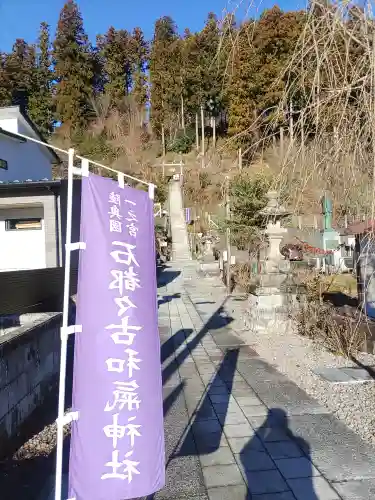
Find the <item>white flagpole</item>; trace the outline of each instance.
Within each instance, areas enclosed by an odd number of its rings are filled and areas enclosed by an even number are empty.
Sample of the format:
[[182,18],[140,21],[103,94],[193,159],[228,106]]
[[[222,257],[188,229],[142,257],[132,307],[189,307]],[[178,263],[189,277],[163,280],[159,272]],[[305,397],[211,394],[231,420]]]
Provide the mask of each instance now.
[[67,335],[70,288],[71,247],[72,217],[73,189],[74,149],[69,149],[68,154],[68,171],[67,194],[67,209],[66,230],[65,253],[64,283],[63,306],[60,364],[58,409],[57,430],[56,472],[55,483],[55,500],[61,500],[62,490],[63,447],[64,435],[64,426],[65,398],[66,368],[68,335]]

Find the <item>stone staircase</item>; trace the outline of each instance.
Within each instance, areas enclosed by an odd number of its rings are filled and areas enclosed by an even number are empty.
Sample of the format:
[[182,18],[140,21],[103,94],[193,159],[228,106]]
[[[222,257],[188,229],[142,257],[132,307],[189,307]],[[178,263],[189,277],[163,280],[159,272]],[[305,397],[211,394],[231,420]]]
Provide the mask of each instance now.
[[171,230],[172,240],[172,260],[176,262],[185,261],[192,261],[186,224],[184,214],[180,180],[171,180],[169,184],[169,210]]

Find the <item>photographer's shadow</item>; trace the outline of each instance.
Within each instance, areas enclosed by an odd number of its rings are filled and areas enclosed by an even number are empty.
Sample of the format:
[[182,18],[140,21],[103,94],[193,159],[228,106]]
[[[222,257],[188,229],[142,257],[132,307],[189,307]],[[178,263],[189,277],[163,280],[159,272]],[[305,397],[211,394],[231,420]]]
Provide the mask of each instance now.
[[257,430],[255,435],[242,449],[239,456],[241,467],[244,472],[249,491],[248,499],[253,495],[269,495],[278,494],[277,498],[281,500],[320,500],[315,492],[313,482],[313,477],[319,474],[310,461],[310,447],[305,440],[293,434],[288,425],[288,417],[284,410],[277,408],[273,408],[268,411],[268,415],[263,423]]

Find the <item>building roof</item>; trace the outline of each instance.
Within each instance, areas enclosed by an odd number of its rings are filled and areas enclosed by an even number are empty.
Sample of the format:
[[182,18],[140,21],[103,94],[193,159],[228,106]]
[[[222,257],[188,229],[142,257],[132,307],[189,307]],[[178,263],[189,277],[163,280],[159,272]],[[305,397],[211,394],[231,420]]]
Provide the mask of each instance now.
[[49,180],[44,179],[37,181],[26,181],[18,182],[20,181],[4,182],[0,182],[0,197],[2,193],[10,194],[15,192],[18,193],[21,191],[28,191],[32,192],[37,191],[51,191],[51,190],[55,192],[60,190],[62,181],[60,180]]
[[355,222],[352,224],[348,225],[348,227],[343,230],[342,229],[342,234],[346,235],[350,235],[363,234],[369,232],[374,232],[375,230],[375,220],[373,219],[369,219],[365,221],[359,221]]
[[[54,150],[50,147],[48,145],[47,141],[41,133],[36,126],[28,116],[26,112],[19,106],[9,106],[7,107],[0,107],[0,118],[13,117],[15,116],[21,119],[29,130],[31,131],[34,138],[39,140],[44,143],[45,143],[44,147],[47,149],[53,160],[52,163],[60,163],[61,160]],[[19,136],[15,133],[10,132],[5,130],[1,127],[0,133],[9,137],[18,138],[22,143],[28,140]],[[39,146],[43,147],[43,145]]]
[[22,143],[26,142],[26,139],[16,134],[6,130],[0,127],[0,134],[18,141]]

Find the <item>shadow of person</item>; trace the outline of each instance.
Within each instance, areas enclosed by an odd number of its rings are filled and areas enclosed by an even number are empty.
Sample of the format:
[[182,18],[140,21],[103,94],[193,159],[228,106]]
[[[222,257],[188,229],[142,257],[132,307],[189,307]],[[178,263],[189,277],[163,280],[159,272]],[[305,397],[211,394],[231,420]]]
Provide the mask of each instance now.
[[[212,458],[219,448],[224,437],[224,432],[220,422],[224,422],[228,412],[233,384],[239,353],[238,349],[227,351],[220,363],[215,374],[212,379],[208,384],[205,391],[192,414],[189,424],[182,442],[178,446],[179,449],[172,454],[171,459],[183,456],[199,455],[202,462],[206,465],[214,465],[215,462],[211,463]],[[214,411],[213,401],[215,405]]]
[[319,500],[313,486],[312,477],[317,474],[310,460],[310,447],[304,439],[294,435],[289,428],[287,415],[283,409],[273,408],[268,411],[268,415],[263,423],[256,431],[252,439],[247,442],[240,453],[240,462],[249,490],[246,500],[253,495],[267,495],[278,494],[277,498],[281,500],[288,500],[296,498],[300,500]]

